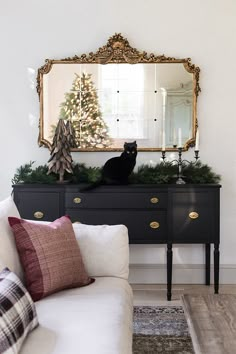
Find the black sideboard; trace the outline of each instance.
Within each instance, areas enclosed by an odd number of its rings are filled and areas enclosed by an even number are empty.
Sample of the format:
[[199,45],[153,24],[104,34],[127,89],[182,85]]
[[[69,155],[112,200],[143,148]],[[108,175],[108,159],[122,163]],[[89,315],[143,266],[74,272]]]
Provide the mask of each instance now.
[[205,284],[210,285],[210,245],[214,243],[214,285],[215,293],[218,293],[219,285],[219,245],[220,241],[219,224],[220,202],[220,185],[213,184],[181,185],[172,184],[166,185],[136,185],[114,186],[101,186],[90,191],[80,192],[81,185],[69,185],[19,184],[13,186],[14,199],[22,218],[51,221],[65,214],[70,215],[72,222],[79,222],[87,224],[125,224],[129,231],[129,243],[134,244],[167,244],[167,298],[171,301],[172,263],[172,244],[205,244]]

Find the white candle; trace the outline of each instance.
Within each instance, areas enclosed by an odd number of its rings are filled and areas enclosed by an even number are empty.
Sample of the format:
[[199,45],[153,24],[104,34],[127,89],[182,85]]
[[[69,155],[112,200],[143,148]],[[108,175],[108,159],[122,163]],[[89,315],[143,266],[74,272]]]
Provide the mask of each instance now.
[[165,151],[165,131],[163,131],[162,134],[162,151]]
[[178,128],[178,147],[182,147],[182,133],[181,128]]
[[174,128],[173,135],[173,144],[174,146],[177,145],[176,134],[176,128]]
[[195,151],[199,151],[199,132],[198,128],[196,134],[195,147]]

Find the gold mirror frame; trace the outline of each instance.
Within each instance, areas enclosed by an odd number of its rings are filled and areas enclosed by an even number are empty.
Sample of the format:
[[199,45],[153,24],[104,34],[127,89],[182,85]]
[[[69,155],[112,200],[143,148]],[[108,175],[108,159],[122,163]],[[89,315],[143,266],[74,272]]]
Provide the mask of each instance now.
[[[135,48],[131,47],[127,39],[126,39],[119,33],[110,37],[106,45],[100,48],[95,53],[91,52],[87,55],[83,54],[79,56],[68,57],[63,59],[46,59],[45,64],[38,69],[37,82],[37,87],[36,87],[39,97],[40,105],[39,136],[38,140],[39,146],[43,146],[51,148],[51,144],[44,136],[44,128],[43,105],[44,101],[43,94],[43,77],[51,71],[53,64],[97,64],[120,63],[127,63],[131,64],[144,63],[146,64],[151,63],[182,63],[186,71],[193,74],[193,101],[192,124],[192,137],[183,145],[183,150],[188,150],[188,148],[195,145],[196,132],[198,127],[197,112],[197,99],[200,91],[199,78],[200,68],[191,63],[191,58],[178,59],[174,57],[167,57],[164,55],[147,54],[145,51],[141,52]],[[72,148],[71,151],[122,151],[122,148]],[[153,148],[139,148],[138,151],[161,151],[161,147]],[[168,147],[166,151],[177,151],[175,147]]]

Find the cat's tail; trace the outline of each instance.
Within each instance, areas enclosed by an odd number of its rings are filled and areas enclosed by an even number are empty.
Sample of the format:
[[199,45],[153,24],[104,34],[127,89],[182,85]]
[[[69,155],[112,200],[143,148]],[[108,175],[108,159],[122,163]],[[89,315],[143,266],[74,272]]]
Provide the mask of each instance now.
[[100,179],[96,181],[81,188],[80,187],[80,192],[88,191],[96,188],[104,184],[103,180],[101,179]]

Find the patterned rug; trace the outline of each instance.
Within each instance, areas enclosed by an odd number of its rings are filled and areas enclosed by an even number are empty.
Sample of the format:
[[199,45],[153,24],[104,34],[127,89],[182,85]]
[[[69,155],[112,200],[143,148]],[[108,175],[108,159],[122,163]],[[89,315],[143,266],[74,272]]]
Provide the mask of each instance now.
[[193,349],[188,327],[182,306],[134,306],[134,325],[133,348],[133,354],[193,354]]

